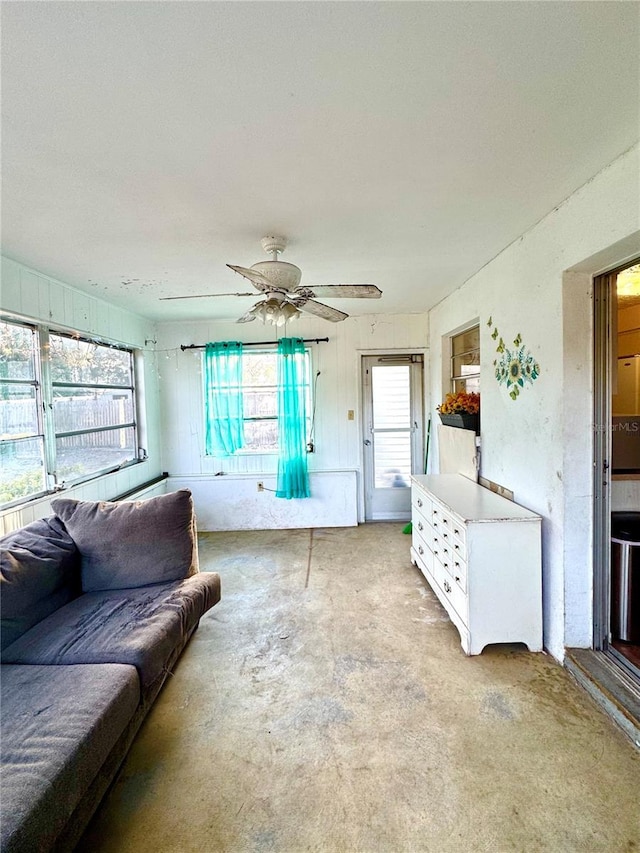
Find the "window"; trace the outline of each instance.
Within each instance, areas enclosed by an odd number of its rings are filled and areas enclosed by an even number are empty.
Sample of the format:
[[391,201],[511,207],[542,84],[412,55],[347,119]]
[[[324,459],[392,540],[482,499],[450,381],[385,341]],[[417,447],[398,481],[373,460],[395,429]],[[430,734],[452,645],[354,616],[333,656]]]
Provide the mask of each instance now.
[[480,339],[479,326],[475,326],[451,337],[451,380],[453,392],[480,392]]
[[11,321],[0,321],[0,452],[2,464],[0,479],[0,505],[18,501],[116,469],[137,460],[137,433],[135,411],[135,393],[132,351]]
[[244,434],[245,442],[242,450],[260,453],[274,453],[278,450],[277,389],[277,353],[272,352],[242,352],[242,386],[244,413]]
[[6,503],[34,494],[42,493],[47,489],[45,476],[43,411],[38,370],[37,348],[38,344],[36,329],[3,322],[0,326],[0,503]]
[[51,334],[49,351],[55,438],[56,474],[58,481],[75,480],[96,472],[115,468],[136,458],[136,440],[132,353],[86,340]]
[[[240,452],[261,453],[278,453],[278,398],[277,375],[277,352],[273,350],[246,350],[242,351],[242,396],[243,402],[244,444]],[[308,350],[305,354],[307,383],[307,412],[311,414],[310,360]],[[311,429],[311,417],[308,413],[308,436]]]

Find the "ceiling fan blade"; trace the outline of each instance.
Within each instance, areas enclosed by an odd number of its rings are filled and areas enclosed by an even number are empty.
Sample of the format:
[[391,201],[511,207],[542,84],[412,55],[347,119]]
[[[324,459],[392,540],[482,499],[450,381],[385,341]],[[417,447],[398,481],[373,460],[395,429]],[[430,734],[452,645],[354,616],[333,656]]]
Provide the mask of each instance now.
[[163,297],[159,297],[159,301],[164,301],[186,299],[188,299],[222,297],[241,297],[250,296],[255,297],[256,293],[250,292],[244,293],[237,292],[233,293],[216,293],[193,295]]
[[349,315],[343,312],[323,304],[312,299],[305,298],[291,300],[297,307],[303,311],[307,312],[324,319],[334,322],[338,322],[346,319]]
[[310,291],[310,295],[327,298],[332,297],[371,298],[381,298],[382,292],[377,286],[369,284],[339,284],[337,285],[309,285],[299,289],[301,290]]
[[266,277],[257,271],[249,268],[245,268],[241,266],[227,264],[227,267],[246,278],[261,292],[268,292],[277,289]]
[[255,314],[252,312],[253,308],[246,312],[246,313],[236,320],[236,323],[247,323],[255,320],[256,318]]

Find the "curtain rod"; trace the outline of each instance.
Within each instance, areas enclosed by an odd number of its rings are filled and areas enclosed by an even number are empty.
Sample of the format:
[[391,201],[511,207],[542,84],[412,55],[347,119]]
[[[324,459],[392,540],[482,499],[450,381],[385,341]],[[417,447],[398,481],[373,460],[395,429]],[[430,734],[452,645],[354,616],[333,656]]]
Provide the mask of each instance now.
[[[262,342],[254,342],[242,343],[243,347],[256,346],[276,345],[279,341],[264,341]],[[313,343],[328,342],[330,338],[326,337],[324,338],[302,339],[302,343]],[[197,349],[206,348],[206,345],[181,345],[180,348],[183,351],[193,349]]]

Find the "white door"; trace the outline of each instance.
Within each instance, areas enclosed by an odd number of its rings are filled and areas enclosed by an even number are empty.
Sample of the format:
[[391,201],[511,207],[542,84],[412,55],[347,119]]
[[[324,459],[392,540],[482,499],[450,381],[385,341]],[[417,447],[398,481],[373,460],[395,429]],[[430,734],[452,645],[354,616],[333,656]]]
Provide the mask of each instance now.
[[411,514],[410,477],[412,473],[424,473],[422,411],[423,360],[422,355],[363,356],[363,397],[365,521],[390,520],[410,520]]

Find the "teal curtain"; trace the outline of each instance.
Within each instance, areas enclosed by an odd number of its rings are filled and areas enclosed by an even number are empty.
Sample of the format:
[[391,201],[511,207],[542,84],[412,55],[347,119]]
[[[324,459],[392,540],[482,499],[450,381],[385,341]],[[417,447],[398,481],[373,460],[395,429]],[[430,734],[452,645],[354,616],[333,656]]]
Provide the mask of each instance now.
[[210,343],[205,346],[203,378],[204,382],[205,416],[205,451],[207,455],[220,456],[230,456],[244,445],[243,403],[242,386],[242,343],[230,341]]
[[307,382],[306,359],[304,343],[300,338],[281,338],[278,344],[278,410],[279,452],[276,497],[285,498],[305,498],[310,496],[306,449]]

